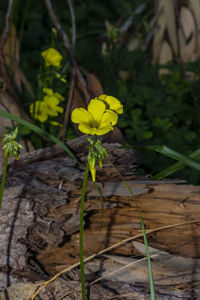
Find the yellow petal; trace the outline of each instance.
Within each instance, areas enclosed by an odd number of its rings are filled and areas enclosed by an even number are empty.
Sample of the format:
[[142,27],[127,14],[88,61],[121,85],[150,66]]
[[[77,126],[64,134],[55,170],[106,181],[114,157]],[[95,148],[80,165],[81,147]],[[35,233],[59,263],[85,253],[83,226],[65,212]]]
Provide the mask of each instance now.
[[55,98],[56,96],[59,101],[64,101],[65,99],[60,93],[56,92],[54,94]]
[[92,176],[92,181],[95,182],[96,176],[96,168],[94,167],[95,168],[90,167],[90,171]]
[[84,123],[89,124],[94,122],[92,121],[94,121],[92,116],[86,109],[82,108],[77,108],[72,111],[72,113],[71,118],[72,122],[77,123]]
[[101,95],[97,98],[103,101],[105,102],[103,103],[106,103],[108,109],[110,109],[118,113],[118,114],[122,114],[123,112],[123,106],[120,102],[119,100],[112,96],[105,95]]
[[[78,127],[79,130],[84,133],[92,135],[96,134],[96,128],[91,127],[88,123],[80,123]],[[75,121],[74,123],[76,123]]]
[[106,110],[106,112],[104,113],[100,123],[99,128],[101,128],[107,126],[112,126],[116,125],[117,121],[118,121],[118,117],[117,113],[116,113],[111,110]]
[[52,65],[52,66],[59,67],[60,65],[60,61],[61,63],[62,58],[61,54],[55,49],[54,48],[50,48],[46,50],[41,53],[41,54],[43,57],[45,61],[45,65],[48,67]]
[[105,104],[101,101],[100,100],[92,99],[89,104],[88,106],[88,110],[92,115],[95,121],[96,125],[97,128],[99,124],[99,122],[100,122],[104,112],[106,108]]
[[36,101],[35,103],[30,105],[30,112],[33,117],[43,123],[44,122],[48,119],[48,115],[46,111],[46,106],[44,102],[42,101]]
[[99,96],[95,99],[103,100],[104,102],[105,100],[108,96],[105,94],[103,94]]
[[98,135],[103,135],[107,133],[112,130],[113,130],[113,127],[111,126],[107,126],[100,128],[96,129],[95,134]]
[[48,95],[51,96],[53,95],[53,90],[50,88],[43,88],[43,92]]
[[51,116],[58,116],[58,113],[63,113],[63,108],[57,105],[59,105],[59,100],[53,95],[54,96],[50,96],[46,95],[45,97],[44,95],[43,102],[45,103],[46,107],[46,113]]
[[50,121],[50,124],[54,126],[57,126],[62,127],[64,126],[56,121]]
[[63,113],[63,107],[57,106],[56,109],[59,113]]
[[58,97],[45,95],[43,98],[44,103],[47,105],[51,106],[55,106],[59,104],[59,100],[56,98]]

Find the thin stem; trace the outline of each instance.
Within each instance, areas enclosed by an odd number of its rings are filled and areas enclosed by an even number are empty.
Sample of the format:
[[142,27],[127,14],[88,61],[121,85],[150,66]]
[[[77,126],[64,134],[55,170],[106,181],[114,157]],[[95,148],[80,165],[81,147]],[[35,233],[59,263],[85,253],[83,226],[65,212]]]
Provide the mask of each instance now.
[[68,52],[68,54],[72,63],[72,65],[76,65],[75,64],[74,58],[72,52],[72,48],[71,44],[67,35],[64,31],[59,22],[53,10],[52,4],[50,0],[44,0],[45,4],[47,8],[48,13],[56,29],[60,35],[63,41],[64,45]]
[[76,37],[76,30],[75,15],[74,10],[71,0],[67,0],[67,3],[69,7],[71,16],[72,26],[72,46],[73,56],[74,54],[75,49]]
[[73,69],[72,74],[72,78],[70,87],[70,91],[68,101],[66,107],[64,118],[63,125],[61,132],[59,136],[59,138],[62,137],[62,140],[64,143],[67,130],[69,118],[70,111],[72,103],[74,93],[76,78],[76,69]]
[[83,230],[84,214],[84,210],[85,192],[87,183],[89,167],[88,162],[85,169],[85,172],[83,181],[81,198],[80,213],[80,236],[79,240],[80,246],[80,260],[81,278],[82,297],[82,300],[86,300],[87,299],[86,296],[85,279],[84,264],[84,258],[83,239]]
[[3,194],[4,188],[6,175],[7,171],[7,167],[8,163],[9,153],[7,153],[5,157],[4,166],[3,172],[1,185],[0,190],[0,207],[1,209]]
[[156,300],[156,295],[154,283],[152,268],[151,263],[150,256],[147,239],[145,227],[140,209],[134,196],[128,184],[122,175],[119,171],[113,164],[111,161],[110,163],[122,179],[128,190],[135,204],[139,215],[142,228],[143,237],[144,241],[146,254],[147,260],[148,269],[149,275],[150,286],[151,298],[152,300]]
[[31,2],[31,0],[27,0],[25,6],[23,13],[23,14],[20,26],[19,35],[19,49],[21,46],[22,42],[22,38],[24,30],[25,20],[26,22],[28,10]]
[[13,5],[13,0],[9,0],[8,7],[5,19],[5,26],[2,36],[0,43],[0,51],[1,51],[7,39],[9,34],[10,22],[10,18]]

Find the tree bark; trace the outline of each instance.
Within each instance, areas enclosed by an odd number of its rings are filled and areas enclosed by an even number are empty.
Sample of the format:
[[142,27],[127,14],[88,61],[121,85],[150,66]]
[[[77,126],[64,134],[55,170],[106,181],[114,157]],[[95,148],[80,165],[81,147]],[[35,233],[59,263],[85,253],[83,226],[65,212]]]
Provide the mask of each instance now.
[[[89,256],[126,239],[139,235],[136,242],[135,238],[96,257],[85,264],[87,283],[99,277],[124,266],[129,263],[133,264],[128,268],[114,273],[98,283],[93,284],[90,288],[91,299],[113,299],[117,295],[124,299],[149,299],[149,283],[146,260],[135,263],[137,259],[145,257],[145,251],[141,231],[141,224],[135,204],[119,176],[110,164],[109,160],[119,169],[126,179],[140,208],[148,234],[148,242],[151,247],[152,263],[158,299],[168,299],[173,296],[173,299],[192,299],[191,294],[199,293],[198,286],[191,283],[200,280],[200,273],[198,269],[200,251],[199,230],[200,218],[200,187],[184,184],[179,180],[152,181],[148,178],[139,178],[136,174],[136,156],[133,150],[122,149],[119,144],[104,144],[110,154],[105,161],[102,169],[97,168],[97,181],[103,195],[103,202],[90,179],[88,182],[85,205],[84,244],[85,257]],[[14,284],[17,289],[22,282],[29,284],[46,280],[54,274],[79,261],[79,213],[81,188],[84,170],[69,157],[57,146],[37,151],[22,156],[19,161],[10,161],[9,171],[2,209],[0,213],[0,289],[13,285],[5,291],[9,294]],[[68,293],[65,299],[72,299],[69,293],[70,288],[74,291],[75,299],[81,299],[79,273],[77,269],[58,279],[41,292],[41,299],[58,299],[58,293]],[[69,143],[70,147],[84,165],[87,158],[88,147],[84,136]],[[157,228],[173,225],[164,229]],[[155,231],[148,233],[150,229]]]

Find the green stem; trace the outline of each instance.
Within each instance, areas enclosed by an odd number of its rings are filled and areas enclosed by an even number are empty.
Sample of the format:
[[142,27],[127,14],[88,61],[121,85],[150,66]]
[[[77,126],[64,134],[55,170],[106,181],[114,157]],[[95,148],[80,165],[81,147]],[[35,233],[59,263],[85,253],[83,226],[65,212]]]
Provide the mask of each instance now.
[[147,237],[146,234],[145,227],[140,209],[134,196],[128,184],[122,175],[119,171],[113,164],[111,161],[110,163],[122,179],[128,190],[135,204],[139,215],[142,228],[143,237],[145,246],[147,261],[149,275],[150,285],[151,299],[153,300],[157,300],[156,295],[154,283],[152,268],[151,263],[150,255],[148,247]]
[[27,18],[27,15],[31,0],[27,0],[25,6],[23,14],[21,21],[19,33],[19,49],[21,46],[23,33],[24,31],[24,25]]
[[87,183],[89,167],[88,162],[85,169],[85,172],[83,181],[81,198],[80,213],[80,236],[79,240],[80,246],[80,260],[81,278],[82,297],[82,300],[87,300],[86,295],[85,281],[84,262],[84,258],[83,239],[83,232],[84,210],[85,192]]
[[3,172],[1,185],[0,190],[0,207],[1,209],[3,194],[4,188],[6,175],[7,171],[7,167],[8,163],[9,153],[7,153],[5,157],[4,166]]

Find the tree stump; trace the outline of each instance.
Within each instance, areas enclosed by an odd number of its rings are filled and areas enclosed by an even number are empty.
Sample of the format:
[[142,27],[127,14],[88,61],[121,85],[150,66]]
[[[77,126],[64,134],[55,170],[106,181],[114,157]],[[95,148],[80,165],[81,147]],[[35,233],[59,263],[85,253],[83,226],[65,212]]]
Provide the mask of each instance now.
[[[85,264],[86,278],[88,285],[88,299],[150,299],[149,288],[149,280],[140,220],[136,206],[124,184],[109,161],[116,166],[126,179],[140,208],[148,235],[157,299],[198,299],[200,274],[199,268],[200,246],[200,187],[184,184],[180,181],[167,180],[161,181],[153,181],[148,178],[139,178],[136,173],[136,156],[133,150],[122,149],[119,144],[104,144],[109,154],[102,168],[97,168],[97,183],[102,193],[102,200],[90,179],[88,180],[85,203],[84,246],[85,257],[90,256],[128,238],[131,240],[94,257]],[[0,290],[5,289],[2,295],[6,299],[29,299],[36,287],[32,284],[47,280],[57,273],[79,261],[79,220],[81,189],[84,172],[84,168],[67,155],[59,146],[54,146],[23,155],[18,161],[10,161],[2,208],[0,212]],[[46,287],[40,294],[40,299],[81,299],[79,269],[76,268],[58,278]],[[84,165],[87,159],[88,146],[84,136],[68,143],[70,148]],[[100,276],[104,276],[100,282],[89,284]],[[109,272],[113,273],[106,277]]]

